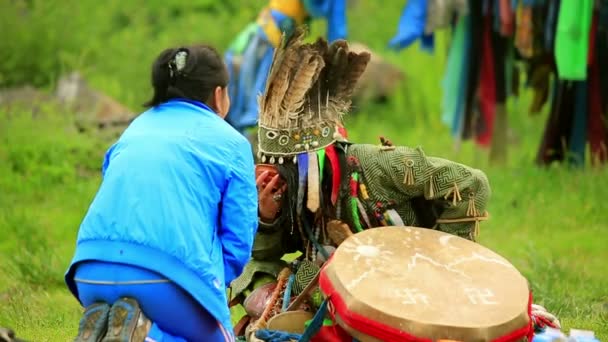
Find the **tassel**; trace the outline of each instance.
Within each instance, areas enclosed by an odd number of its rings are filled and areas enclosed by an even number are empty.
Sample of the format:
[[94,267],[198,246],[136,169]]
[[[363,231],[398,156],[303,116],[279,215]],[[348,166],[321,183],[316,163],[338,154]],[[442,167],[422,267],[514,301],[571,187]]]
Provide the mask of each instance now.
[[383,214],[382,214],[385,220],[389,226],[394,226],[394,224],[390,216],[386,210]]
[[452,200],[452,205],[455,206],[456,206],[457,202],[461,201],[462,199],[458,186],[456,182],[454,182],[453,188],[448,191],[444,197],[444,199],[446,199],[451,195],[453,195]]
[[338,200],[341,178],[341,171],[338,157],[337,152],[334,145],[330,145],[325,149],[325,153],[330,163],[331,168],[332,172],[332,180],[331,201],[334,206]]
[[297,205],[296,210],[299,217],[302,212],[303,207],[304,191],[306,190],[306,186],[308,167],[308,155],[304,153],[297,155],[298,161],[297,166],[298,164],[298,186],[297,201]]
[[358,196],[357,192],[358,184],[358,172],[353,172],[351,176],[350,184],[351,190],[351,208],[353,220],[355,227],[357,232],[361,232],[363,230],[360,223],[358,206],[357,201],[358,203]]
[[473,236],[473,241],[477,241],[476,240],[479,235],[480,228],[480,224],[479,220],[475,220]]
[[475,197],[473,193],[470,193],[469,195],[469,199],[467,211],[467,216],[472,217],[477,217],[479,214],[476,208],[475,203]]
[[370,227],[371,229],[371,222],[364,207],[362,202],[357,198],[357,204],[359,212],[360,213],[363,220],[369,229]]
[[308,186],[307,207],[311,212],[316,213],[319,208],[320,204],[320,190],[319,169],[317,156],[316,152],[309,152],[308,155]]
[[431,174],[429,181],[429,188],[428,199],[433,199],[435,196],[435,191],[434,186],[433,177]]
[[400,216],[395,209],[390,209],[386,212],[393,224],[393,225],[398,226],[405,226],[404,222],[403,221]]
[[361,195],[364,200],[368,200],[369,198],[365,184],[361,183],[360,186]]
[[387,226],[387,223],[383,215],[378,211],[375,214],[376,219],[380,224],[382,226]]
[[319,168],[319,183],[322,183],[323,181],[323,177],[325,161],[325,150],[323,149],[321,150],[319,150],[315,153],[317,153]]
[[402,182],[406,185],[410,186],[415,184],[414,173],[413,169],[414,163],[414,161],[410,159],[406,159],[405,163],[406,167],[404,181]]

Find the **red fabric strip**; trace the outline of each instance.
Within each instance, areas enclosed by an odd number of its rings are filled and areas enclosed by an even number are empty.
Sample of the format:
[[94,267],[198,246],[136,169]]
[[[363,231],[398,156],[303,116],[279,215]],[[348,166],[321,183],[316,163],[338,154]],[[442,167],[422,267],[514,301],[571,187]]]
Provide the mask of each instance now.
[[533,337],[534,333],[533,323],[531,317],[531,307],[533,299],[532,298],[532,294],[530,291],[529,295],[528,310],[529,323],[525,326],[511,333],[493,340],[492,342],[509,342],[518,341],[524,337],[528,337],[528,341],[533,341]]
[[331,201],[334,206],[337,202],[339,191],[341,175],[341,171],[337,153],[333,144],[325,148],[325,152],[326,156],[330,162],[332,173],[332,180]]
[[337,129],[340,134],[341,134],[344,139],[348,139],[348,134],[346,128],[342,126],[338,126]]
[[478,132],[476,139],[478,144],[487,148],[491,143],[496,103],[496,83],[494,67],[492,44],[492,16],[486,15],[484,19],[484,24],[482,40],[481,55],[480,78],[478,90],[480,111],[483,124],[482,130]]
[[353,176],[351,176],[350,181],[350,195],[354,198],[356,198],[358,195],[358,183]]

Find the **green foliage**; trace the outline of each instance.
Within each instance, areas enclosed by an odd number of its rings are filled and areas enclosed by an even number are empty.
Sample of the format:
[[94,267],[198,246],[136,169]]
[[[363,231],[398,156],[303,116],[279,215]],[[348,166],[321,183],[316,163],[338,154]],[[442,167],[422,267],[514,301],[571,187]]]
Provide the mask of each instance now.
[[[167,1],[159,2],[140,0],[125,1],[117,0],[106,0],[103,4],[90,0],[66,0],[61,2],[40,0],[0,1],[0,31],[5,39],[0,40],[0,88],[25,84],[52,87],[59,76],[74,69],[81,71],[98,87],[127,105],[138,108],[149,95],[149,67],[152,61],[164,48],[196,43],[209,43],[223,50],[241,28],[241,24],[255,17],[258,7],[256,1]],[[107,78],[113,74],[118,78]]]
[[[440,122],[441,98],[440,82],[443,74],[447,38],[439,34],[435,54],[422,53],[416,45],[402,52],[387,51],[384,47],[395,31],[403,0],[359,1],[359,6],[349,10],[349,36],[368,45],[405,71],[407,78],[387,104],[363,104],[347,120],[351,141],[377,144],[379,135],[386,136],[396,144],[412,146],[421,145],[427,154],[452,159],[487,171],[493,190],[489,209],[492,219],[482,224],[480,242],[509,259],[530,280],[536,301],[559,315],[566,328],[594,329],[600,339],[608,339],[608,281],[604,261],[608,256],[604,191],[608,188],[608,169],[589,169],[571,170],[556,165],[542,170],[532,165],[547,114],[528,116],[529,93],[509,103],[509,120],[512,130],[508,165],[501,167],[487,165],[487,152],[466,141],[456,148],[447,128]],[[100,182],[99,171],[104,153],[112,141],[106,137],[91,133],[81,134],[74,129],[69,115],[50,105],[35,116],[26,111],[0,112],[0,304],[0,325],[13,327],[26,339],[38,341],[66,341],[75,335],[81,308],[63,284],[63,274],[72,256],[78,227]],[[210,43],[223,50],[254,16],[261,5],[259,1],[197,1],[169,0],[161,2],[138,0],[76,1],[15,0],[0,2],[0,87],[30,84],[51,88],[59,75],[74,69],[80,70],[94,87],[135,109],[149,97],[149,67],[156,55],[166,47],[203,42]],[[311,38],[324,32],[324,23],[314,21]]]

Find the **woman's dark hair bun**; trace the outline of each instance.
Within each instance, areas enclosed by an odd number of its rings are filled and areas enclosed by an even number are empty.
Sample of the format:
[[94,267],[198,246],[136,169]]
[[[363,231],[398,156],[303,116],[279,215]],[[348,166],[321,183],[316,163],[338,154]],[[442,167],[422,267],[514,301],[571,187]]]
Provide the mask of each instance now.
[[208,45],[194,45],[189,47],[171,48],[162,51],[153,63],[151,79],[154,92],[152,99],[143,104],[148,107],[153,107],[174,98],[184,98],[205,103],[209,101],[216,87],[226,87],[228,83],[228,72],[222,58],[216,49]]

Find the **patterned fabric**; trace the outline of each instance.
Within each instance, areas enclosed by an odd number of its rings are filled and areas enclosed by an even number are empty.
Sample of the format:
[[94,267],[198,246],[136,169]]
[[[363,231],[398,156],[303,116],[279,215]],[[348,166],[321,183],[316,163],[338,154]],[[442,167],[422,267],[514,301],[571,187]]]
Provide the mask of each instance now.
[[303,260],[299,266],[296,272],[295,276],[295,280],[292,291],[292,295],[299,295],[314,278],[320,269],[314,262],[307,260]]
[[[277,129],[260,125],[258,132],[259,151],[262,153],[262,162],[268,162],[272,164],[276,162],[283,164],[285,158],[295,162],[296,154],[320,150],[330,145],[336,141],[337,131],[336,125],[329,124],[326,122],[318,122],[313,126],[307,127],[284,129]],[[266,155],[270,155],[267,160]]]
[[[398,147],[390,148],[373,145],[354,144],[349,146],[347,154],[349,159],[358,161],[361,171],[361,180],[366,186],[370,198],[366,202],[368,210],[373,212],[376,208],[394,209],[402,219],[405,225],[422,226],[421,217],[427,214],[416,209],[412,199],[421,198],[430,201],[428,209],[439,208],[438,220],[452,220],[472,218],[470,222],[438,223],[436,228],[442,231],[470,239],[474,239],[475,217],[482,216],[491,192],[487,178],[483,172],[448,160],[426,156],[421,148]],[[404,182],[407,174],[410,181]]]

